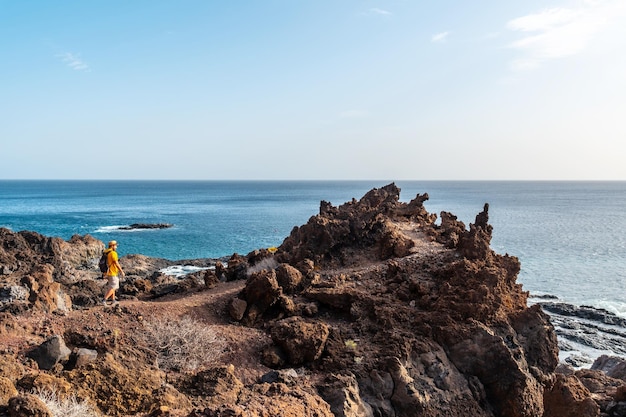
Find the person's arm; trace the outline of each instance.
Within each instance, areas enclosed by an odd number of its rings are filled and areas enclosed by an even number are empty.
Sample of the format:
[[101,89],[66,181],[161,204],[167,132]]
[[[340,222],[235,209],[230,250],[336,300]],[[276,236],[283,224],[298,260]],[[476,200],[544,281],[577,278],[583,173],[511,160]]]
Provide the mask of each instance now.
[[115,260],[114,262],[117,268],[120,272],[122,276],[125,276],[125,272],[122,270],[121,265],[120,265],[118,260]]

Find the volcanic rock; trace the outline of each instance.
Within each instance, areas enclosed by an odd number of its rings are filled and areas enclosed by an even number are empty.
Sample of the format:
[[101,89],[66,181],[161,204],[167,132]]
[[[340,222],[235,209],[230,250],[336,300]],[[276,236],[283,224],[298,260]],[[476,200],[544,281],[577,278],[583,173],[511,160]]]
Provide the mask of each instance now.
[[0,406],[4,406],[8,404],[8,400],[13,397],[18,395],[18,392],[11,380],[5,377],[0,376]]
[[[408,203],[399,201],[400,189],[393,183],[337,207],[322,200],[319,214],[293,229],[277,250],[258,250],[215,262],[215,274],[203,272],[181,279],[158,272],[174,262],[135,254],[120,259],[127,276],[120,289],[121,306],[115,310],[96,306],[104,283],[95,265],[104,244],[86,235],[65,241],[28,232],[15,233],[0,228],[0,263],[2,307],[0,314],[0,336],[5,343],[0,354],[0,380],[15,411],[34,407],[34,400],[13,393],[48,386],[60,392],[71,392],[95,405],[101,413],[112,416],[138,415],[199,417],[204,416],[372,416],[383,417],[436,416],[533,417],[626,415],[626,384],[620,363],[608,359],[595,365],[597,370],[576,370],[558,365],[558,349],[555,330],[540,304],[527,307],[528,295],[516,281],[521,266],[517,257],[497,254],[490,247],[492,228],[489,222],[489,204],[485,204],[468,228],[451,213],[442,212],[440,224],[423,206],[429,195],[418,195]],[[147,346],[144,323],[154,318],[170,323],[186,316],[197,317],[200,323],[216,329],[215,336],[223,338],[220,348],[192,372],[158,368],[156,348],[168,349],[172,346]],[[87,353],[85,363],[59,357],[39,365],[25,355],[55,334],[63,334],[70,350]]]
[[9,415],[12,417],[55,417],[52,413],[41,399],[32,394],[26,394],[14,397],[9,400],[8,407]]
[[126,230],[147,229],[162,229],[169,228],[173,227],[173,225],[168,223],[134,223],[127,226],[122,226],[118,228],[121,230]]
[[[384,415],[411,415],[419,409],[420,415],[438,415],[445,409],[448,415],[485,415],[520,417],[543,415],[545,376],[553,372],[558,362],[556,336],[541,308],[527,309],[527,295],[515,281],[521,265],[516,257],[495,254],[490,248],[492,228],[488,223],[488,203],[468,230],[450,214],[439,228],[434,223],[435,217],[422,208],[427,195],[418,196],[409,203],[399,202],[399,188],[391,184],[371,191],[358,201],[354,200],[338,207],[322,201],[319,215],[312,217],[306,225],[295,227],[274,256],[279,263],[297,266],[310,259],[319,278],[294,294],[293,301],[299,303],[314,301],[321,305],[320,313],[334,317],[327,341],[323,337],[314,345],[324,349],[304,358],[302,352],[313,352],[296,343],[289,347],[289,339],[302,344],[304,332],[295,330],[298,319],[293,317],[270,326],[273,342],[286,352],[288,366],[317,360],[319,369],[335,372],[352,371],[361,387],[371,385],[371,375],[389,375],[397,389],[376,401],[374,408]],[[265,271],[263,292],[256,277],[249,279],[243,294],[261,293],[267,298],[255,312],[254,324],[282,317],[276,311],[283,287],[273,283],[274,273]],[[349,353],[346,349],[347,338],[360,340]],[[299,310],[297,306],[284,314],[290,315]]]
[[68,360],[71,353],[71,351],[66,345],[62,337],[58,335],[55,335],[29,353],[29,357],[35,360],[38,364],[40,369],[49,370],[53,368],[57,363]]

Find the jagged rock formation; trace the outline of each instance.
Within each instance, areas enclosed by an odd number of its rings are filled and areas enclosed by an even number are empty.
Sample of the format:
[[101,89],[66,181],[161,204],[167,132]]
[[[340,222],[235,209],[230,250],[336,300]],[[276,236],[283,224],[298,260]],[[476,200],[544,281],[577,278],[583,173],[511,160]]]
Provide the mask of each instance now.
[[47,264],[53,266],[53,276],[54,280],[68,283],[77,281],[86,277],[90,277],[90,273],[84,273],[91,269],[104,248],[103,243],[89,235],[83,236],[75,235],[68,241],[55,237],[46,237],[35,232],[25,231],[16,233],[4,228],[0,228],[0,276],[4,277],[3,281],[7,281],[13,276],[22,276],[38,265]]
[[435,226],[435,217],[422,206],[428,195],[419,195],[409,203],[399,203],[399,189],[392,185],[370,191],[359,201],[354,200],[339,207],[322,202],[319,215],[311,218],[307,224],[294,229],[274,256],[283,269],[296,266],[303,276],[283,285],[274,270],[265,270],[252,274],[239,298],[247,303],[242,323],[269,328],[275,343],[263,356],[271,367],[301,366],[304,362],[318,370],[356,380],[363,407],[380,416],[438,415],[446,409],[446,415],[503,416],[539,416],[544,414],[544,392],[568,389],[550,378],[558,363],[556,336],[546,316],[539,307],[527,308],[527,295],[515,281],[521,265],[516,257],[495,254],[490,248],[492,228],[488,223],[488,204],[468,229],[451,214],[443,212],[441,226]]
[[[5,410],[17,415],[25,409],[45,415],[46,411],[29,393],[35,388],[50,387],[63,394],[74,392],[110,416],[343,416],[390,417],[423,416],[547,417],[626,416],[626,364],[607,357],[589,370],[577,371],[559,364],[555,331],[540,305],[527,307],[528,295],[516,281],[521,264],[514,256],[496,254],[490,247],[491,233],[487,203],[468,229],[453,214],[442,212],[440,224],[423,206],[429,195],[419,195],[409,203],[399,202],[400,189],[391,184],[338,207],[322,201],[319,214],[293,230],[276,252],[261,249],[245,256],[234,254],[226,263],[216,262],[214,269],[176,280],[156,272],[171,262],[134,255],[121,259],[129,277],[120,290],[120,297],[130,303],[113,311],[90,309],[100,288],[95,263],[104,245],[91,237],[74,237],[68,242],[27,232],[14,233],[0,228],[0,266],[4,297],[12,298],[0,316],[0,340],[6,343],[0,351],[0,416]],[[166,294],[179,296],[179,308],[203,312],[231,336],[225,353],[238,351],[245,331],[256,336],[259,350],[230,362],[217,361],[194,371],[180,372],[158,368],[156,353],[142,342],[141,334],[147,314],[155,313],[149,302]],[[14,342],[21,334],[52,335],[72,349],[37,366],[36,354],[45,344]],[[191,293],[215,291],[226,285],[236,289],[219,307],[185,300]]]

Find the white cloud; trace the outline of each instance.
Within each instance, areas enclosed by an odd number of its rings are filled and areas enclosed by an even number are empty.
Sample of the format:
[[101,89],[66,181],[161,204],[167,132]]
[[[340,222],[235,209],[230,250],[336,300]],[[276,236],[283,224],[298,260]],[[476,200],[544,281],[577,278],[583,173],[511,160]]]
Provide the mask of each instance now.
[[437,43],[441,43],[446,42],[449,35],[449,32],[445,31],[447,32],[443,32],[432,35],[431,40],[432,42]]
[[621,0],[599,0],[595,1],[587,1],[577,8],[552,8],[517,18],[507,22],[507,28],[516,32],[523,32],[523,36],[510,44],[510,48],[520,51],[522,55],[514,60],[511,64],[511,69],[515,71],[527,70],[539,68],[545,61],[575,55],[583,52],[599,33],[606,29],[621,15],[626,11],[625,2]]
[[79,55],[68,52],[62,54],[56,55],[71,68],[78,71],[84,71],[89,70],[89,66],[81,59]]
[[377,8],[373,8],[369,9],[369,11],[370,14],[374,14],[386,16],[391,16],[392,14],[392,13],[386,10],[381,9]]

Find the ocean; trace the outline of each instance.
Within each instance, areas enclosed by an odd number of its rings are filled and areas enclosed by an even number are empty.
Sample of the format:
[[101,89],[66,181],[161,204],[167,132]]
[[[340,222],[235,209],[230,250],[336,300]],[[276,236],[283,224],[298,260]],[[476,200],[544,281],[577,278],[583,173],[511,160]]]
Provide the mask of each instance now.
[[[27,230],[68,239],[75,234],[89,234],[105,242],[115,238],[120,244],[118,251],[121,256],[135,253],[175,260],[224,257],[235,253],[246,254],[255,249],[280,245],[292,228],[306,223],[310,217],[318,213],[321,199],[336,205],[362,197],[369,189],[382,187],[392,181],[51,181],[2,180],[0,184],[0,226],[16,231]],[[469,227],[485,203],[489,203],[489,219],[494,228],[492,247],[498,253],[518,256],[522,266],[518,281],[533,297],[533,302],[551,301],[576,306],[588,306],[626,320],[626,182],[428,181],[395,181],[401,189],[401,201],[409,201],[419,194],[428,193],[429,199],[424,206],[430,213],[451,212]],[[560,347],[574,356],[593,356],[606,351],[626,356],[626,328],[615,328],[615,324],[601,324],[610,326],[606,333],[619,333],[620,339],[609,347],[587,342],[578,334]],[[133,223],[171,223],[173,227],[166,229],[136,230],[119,230]],[[564,316],[560,336],[564,334],[571,318]],[[577,327],[588,318],[575,318]]]

